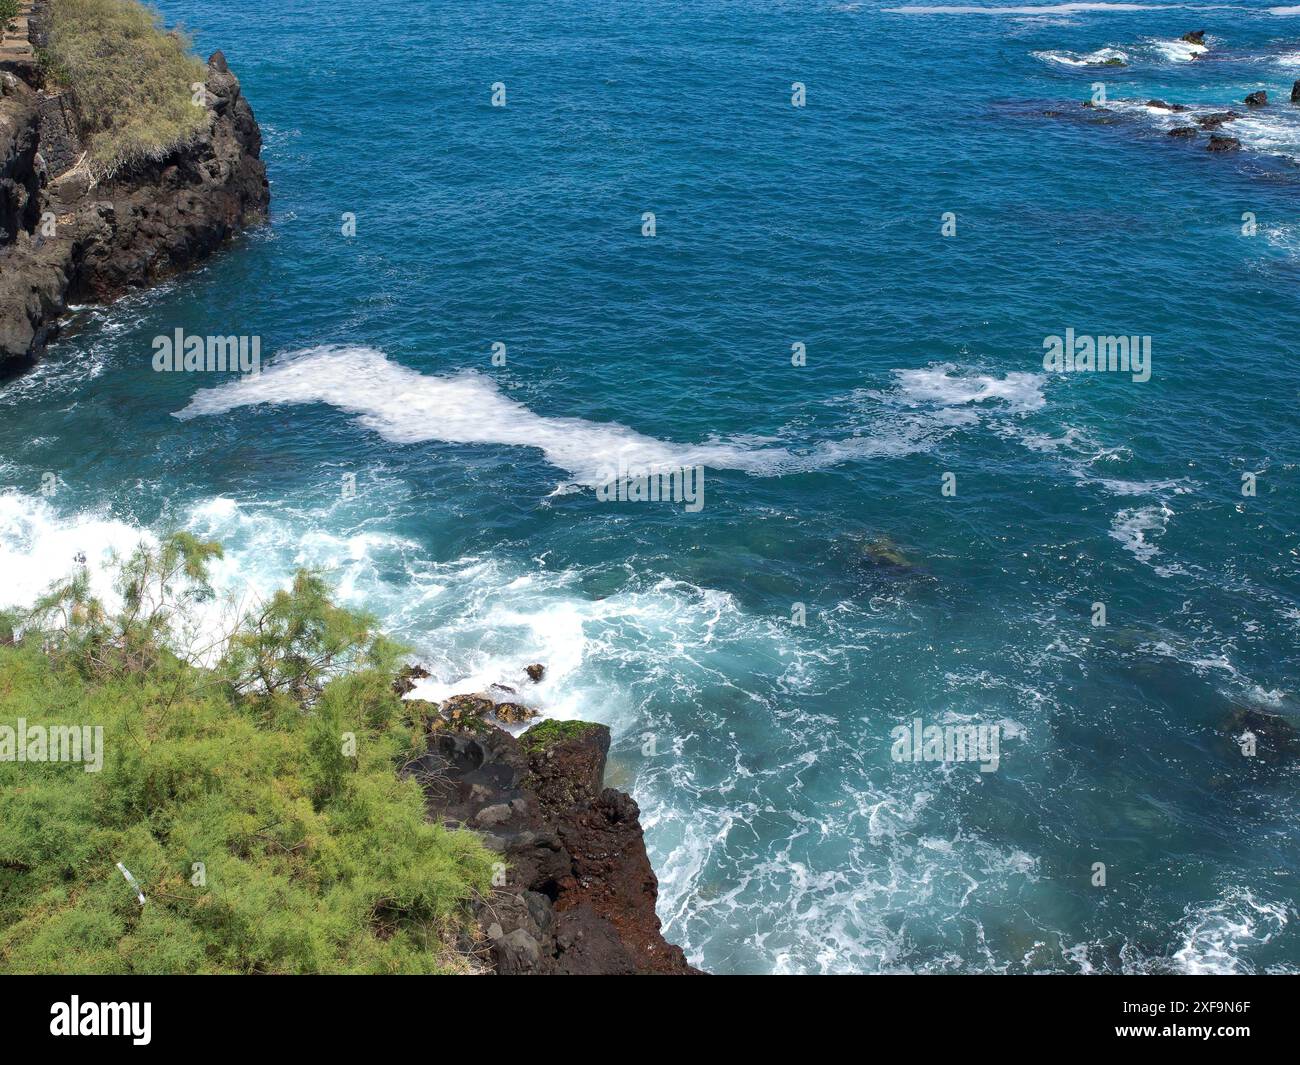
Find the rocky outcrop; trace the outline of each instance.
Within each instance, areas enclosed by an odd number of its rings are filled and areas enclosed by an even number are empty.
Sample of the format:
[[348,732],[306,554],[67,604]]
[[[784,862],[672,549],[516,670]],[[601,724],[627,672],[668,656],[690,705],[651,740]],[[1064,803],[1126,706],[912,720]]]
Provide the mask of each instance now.
[[1224,124],[1234,120],[1239,117],[1236,112],[1228,111],[1226,112],[1219,112],[1204,116],[1199,117],[1195,120],[1202,129],[1209,130],[1214,130],[1219,128]]
[[1216,134],[1212,134],[1207,145],[1207,150],[1213,152],[1223,152],[1237,150],[1241,148],[1241,142],[1236,138]]
[[1267,92],[1263,90],[1260,90],[1247,95],[1244,100],[1247,106],[1254,108],[1263,107],[1267,105],[1268,101]]
[[1290,96],[1290,103],[1300,103],[1300,80],[1296,80],[1293,84]]
[[208,61],[206,78],[208,122],[197,138],[158,160],[140,164],[100,184],[88,169],[70,98],[56,88],[42,88],[40,71],[33,65],[0,76],[0,296],[0,370],[34,359],[57,331],[59,319],[71,303],[105,303],[199,263],[244,225],[265,218],[270,192],[260,157],[261,135],[251,109],[220,51]]
[[1187,43],[1204,46],[1204,42],[1205,30],[1198,30],[1189,32],[1183,35],[1180,40]]
[[610,737],[607,727],[591,723],[546,721],[515,738],[495,726],[482,729],[441,728],[430,730],[427,753],[405,770],[423,785],[430,817],[479,831],[487,846],[501,855],[502,867],[495,891],[478,905],[476,916],[480,939],[464,946],[479,953],[497,974],[692,974],[681,949],[664,940],[655,911],[658,883],[645,851],[637,804],[624,793],[602,786]]

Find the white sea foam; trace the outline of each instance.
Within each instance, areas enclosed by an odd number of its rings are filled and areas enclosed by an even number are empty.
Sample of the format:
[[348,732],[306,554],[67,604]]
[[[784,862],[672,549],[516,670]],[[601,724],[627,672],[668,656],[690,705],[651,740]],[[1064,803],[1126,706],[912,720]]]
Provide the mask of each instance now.
[[960,5],[915,5],[882,9],[887,13],[910,14],[960,14],[1019,15],[1068,14],[1094,12],[1127,12],[1183,8],[1189,5],[1117,3],[1097,2],[1071,2],[1055,4],[986,6]]
[[1148,562],[1159,553],[1159,547],[1148,538],[1163,535],[1174,512],[1166,505],[1161,503],[1151,506],[1121,510],[1112,521],[1110,536],[1118,541],[1141,561]]
[[539,449],[549,463],[566,470],[577,483],[600,484],[614,469],[665,468],[702,465],[711,469],[731,469],[757,475],[774,475],[805,464],[783,448],[749,448],[722,443],[676,444],[656,439],[614,423],[598,423],[579,418],[542,416],[503,394],[493,381],[476,373],[435,376],[425,375],[389,360],[382,352],[366,347],[318,347],[281,358],[260,374],[196,393],[177,417],[183,419],[224,413],[252,405],[325,403],[357,415],[360,425],[397,444],[437,441],[467,444],[498,444]]
[[1180,40],[1153,40],[1150,45],[1159,55],[1168,60],[1176,62],[1188,62],[1193,60],[1199,55],[1208,51],[1208,46]]
[[1117,59],[1125,63],[1129,62],[1128,54],[1117,48],[1105,47],[1090,53],[1083,54],[1067,51],[1038,51],[1031,53],[1035,58],[1072,67],[1094,67],[1106,65],[1108,60]]
[[1172,958],[1182,973],[1195,975],[1214,974],[1253,974],[1257,969],[1246,953],[1267,943],[1287,926],[1290,914],[1286,905],[1256,898],[1249,889],[1231,888],[1213,902],[1187,907],[1183,942]]
[[956,372],[955,367],[949,364],[919,369],[895,370],[900,397],[909,404],[931,404],[943,407],[962,407],[997,400],[1014,412],[1025,413],[1041,408],[1046,403],[1042,390],[1045,379],[1043,375],[1024,372],[1013,372],[1001,377],[985,374]]

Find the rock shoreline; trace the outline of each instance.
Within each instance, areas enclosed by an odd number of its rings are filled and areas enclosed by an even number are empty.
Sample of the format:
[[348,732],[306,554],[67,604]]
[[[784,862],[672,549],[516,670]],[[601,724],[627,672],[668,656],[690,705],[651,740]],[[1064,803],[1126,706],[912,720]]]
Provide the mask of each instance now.
[[[132,290],[148,286],[200,263],[244,226],[266,219],[270,191],[260,154],[262,132],[220,50],[208,60],[205,84],[208,125],[197,137],[158,160],[143,162],[99,184],[88,168],[70,93],[46,84],[36,60],[5,63],[0,73],[0,374],[32,363],[55,335],[70,304],[109,303]],[[43,5],[37,4],[28,31],[34,45],[42,41]]]
[[452,719],[448,710],[429,721],[426,753],[403,770],[423,786],[429,818],[477,831],[503,861],[492,894],[475,905],[476,934],[460,945],[492,972],[502,975],[683,975],[700,973],[687,963],[682,949],[664,940],[655,910],[658,884],[646,852],[637,803],[625,793],[603,786],[611,732],[606,726],[586,722],[546,720],[515,737],[482,716]]

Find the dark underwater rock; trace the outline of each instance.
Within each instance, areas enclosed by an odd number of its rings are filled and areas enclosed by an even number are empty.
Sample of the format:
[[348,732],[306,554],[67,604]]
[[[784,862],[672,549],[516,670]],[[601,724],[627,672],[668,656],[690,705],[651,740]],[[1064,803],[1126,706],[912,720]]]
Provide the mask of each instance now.
[[1260,90],[1247,95],[1244,102],[1249,106],[1255,108],[1266,106],[1268,102],[1267,91]]

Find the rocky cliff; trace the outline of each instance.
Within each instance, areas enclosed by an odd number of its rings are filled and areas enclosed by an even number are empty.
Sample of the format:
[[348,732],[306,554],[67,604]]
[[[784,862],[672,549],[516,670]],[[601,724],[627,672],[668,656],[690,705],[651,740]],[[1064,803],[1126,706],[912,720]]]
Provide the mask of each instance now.
[[477,830],[503,860],[497,889],[478,905],[479,940],[463,945],[480,956],[498,974],[573,974],[577,975],[694,974],[681,949],[664,940],[656,914],[657,880],[647,856],[636,803],[627,794],[602,786],[610,737],[607,727],[591,723],[546,721],[516,737],[483,721],[466,727],[438,727],[430,732],[427,754],[407,769],[423,784],[431,817]]
[[[130,290],[157,282],[204,259],[241,227],[265,217],[270,193],[260,156],[261,136],[255,117],[220,51],[208,60],[206,79],[207,126],[196,138],[162,158],[139,164],[100,184],[86,165],[73,99],[54,85],[47,85],[35,60],[5,63],[0,72],[0,372],[36,358],[55,332],[69,304],[110,302]],[[37,40],[40,33],[39,6],[30,31]]]

